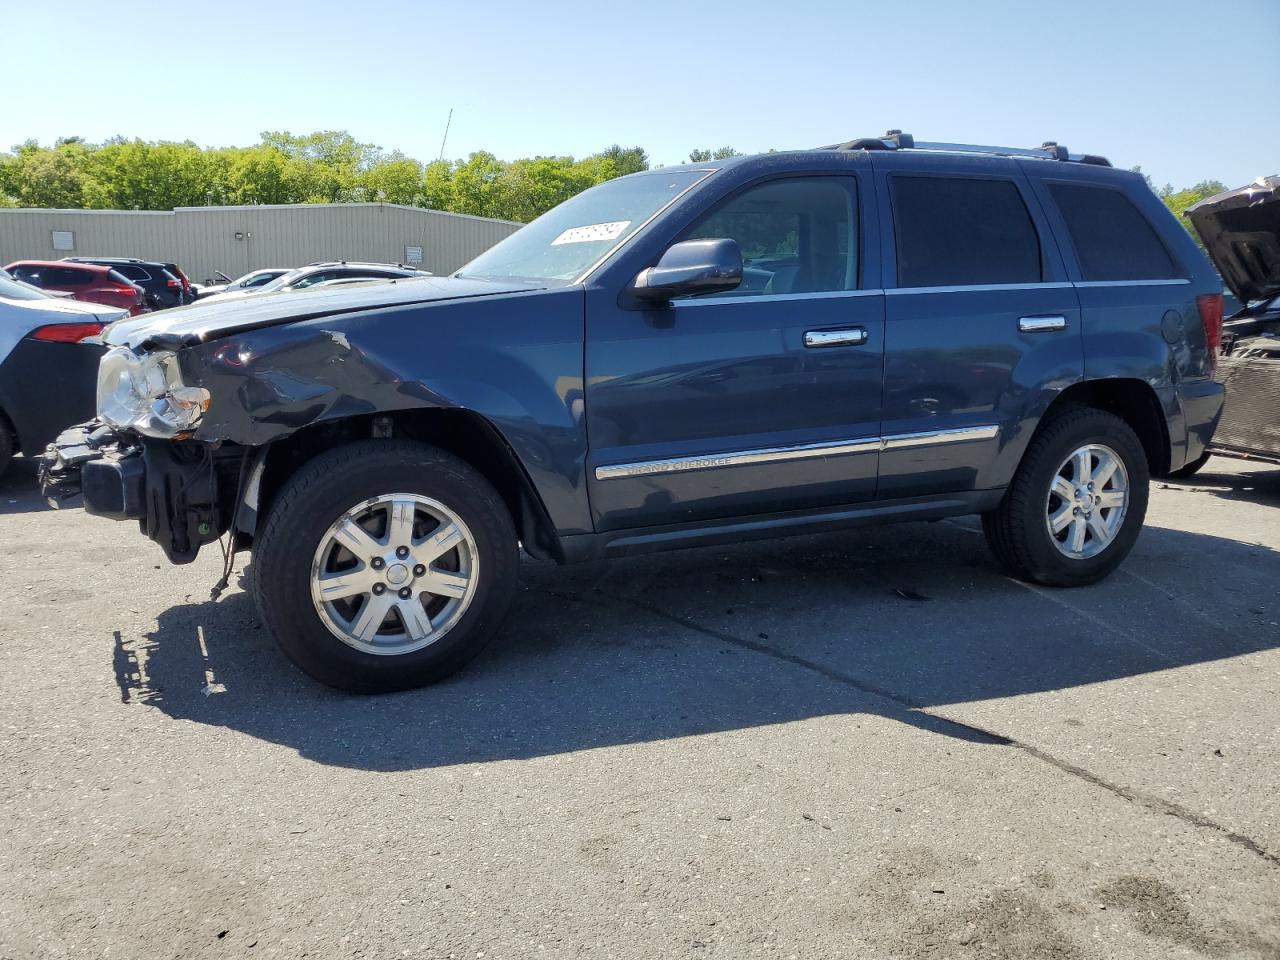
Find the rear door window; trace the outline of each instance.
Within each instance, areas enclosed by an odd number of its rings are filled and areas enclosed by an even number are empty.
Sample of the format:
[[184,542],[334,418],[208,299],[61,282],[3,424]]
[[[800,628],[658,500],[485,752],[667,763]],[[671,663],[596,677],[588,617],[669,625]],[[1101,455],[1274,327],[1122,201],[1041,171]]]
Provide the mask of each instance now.
[[135,265],[120,265],[113,268],[118,272],[122,274],[132,281],[142,281],[151,279],[150,273],[144,269]]
[[1012,180],[894,175],[891,179],[897,258],[897,282],[899,287],[919,287],[1027,283],[1040,282],[1043,278],[1039,237],[1016,183]]
[[1115,281],[1177,278],[1179,274],[1170,255],[1152,226],[1127,196],[1112,188],[1058,182],[1046,185],[1067,226],[1080,268],[1082,279],[1086,281]]

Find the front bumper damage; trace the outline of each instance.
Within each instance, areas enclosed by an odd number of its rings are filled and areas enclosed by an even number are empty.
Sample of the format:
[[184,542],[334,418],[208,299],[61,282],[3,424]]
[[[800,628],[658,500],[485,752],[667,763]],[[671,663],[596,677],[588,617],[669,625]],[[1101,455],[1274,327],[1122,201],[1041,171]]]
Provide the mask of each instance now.
[[217,447],[196,441],[156,440],[119,432],[97,421],[67,429],[46,449],[40,469],[43,492],[52,504],[82,494],[86,512],[115,520],[137,520],[142,533],[159,544],[171,562],[180,564],[192,561],[202,545],[215,541],[229,528],[248,453],[243,447]]

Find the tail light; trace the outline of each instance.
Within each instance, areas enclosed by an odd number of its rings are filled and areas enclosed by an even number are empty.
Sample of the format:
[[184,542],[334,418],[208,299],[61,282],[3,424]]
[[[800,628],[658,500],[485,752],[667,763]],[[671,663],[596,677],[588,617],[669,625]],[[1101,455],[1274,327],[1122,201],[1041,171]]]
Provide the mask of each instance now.
[[182,287],[181,281],[175,279],[171,279],[166,282],[166,286],[171,289],[177,289]]
[[49,342],[74,343],[98,336],[104,328],[104,324],[100,322],[85,322],[83,323],[74,323],[52,324],[40,327],[31,332],[29,336],[33,339]]
[[1199,295],[1196,301],[1204,331],[1210,371],[1216,370],[1217,360],[1222,342],[1224,307],[1224,298],[1222,293]]

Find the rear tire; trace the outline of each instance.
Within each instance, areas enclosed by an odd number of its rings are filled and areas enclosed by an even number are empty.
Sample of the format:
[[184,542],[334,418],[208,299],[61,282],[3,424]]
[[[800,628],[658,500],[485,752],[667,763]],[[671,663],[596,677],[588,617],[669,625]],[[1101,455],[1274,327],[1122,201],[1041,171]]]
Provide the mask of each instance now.
[[1015,577],[1053,586],[1078,586],[1098,582],[1114,570],[1125,559],[1140,533],[1148,503],[1149,467],[1143,446],[1131,427],[1117,416],[1094,408],[1078,407],[1065,410],[1043,424],[1031,442],[998,508],[982,516],[984,535],[997,558]]
[[518,569],[517,535],[507,506],[485,477],[465,462],[439,449],[410,442],[371,440],[335,448],[310,461],[291,478],[276,499],[255,544],[252,583],[262,619],[287,657],[315,680],[348,692],[377,693],[418,687],[438,681],[461,668],[483,649],[502,621],[516,588]]

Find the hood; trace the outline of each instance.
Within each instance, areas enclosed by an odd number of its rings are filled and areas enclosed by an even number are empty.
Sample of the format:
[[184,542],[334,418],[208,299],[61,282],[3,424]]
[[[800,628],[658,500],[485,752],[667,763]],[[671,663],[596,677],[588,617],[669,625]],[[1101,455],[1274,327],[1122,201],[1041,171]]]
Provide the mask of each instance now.
[[1205,245],[1207,251],[1231,291],[1243,303],[1271,298],[1280,293],[1280,174],[1260,178],[1247,186],[1210,197],[1190,207],[1186,213]]
[[422,277],[371,284],[346,285],[248,295],[220,301],[197,301],[193,304],[116,322],[102,336],[108,344],[135,347],[151,342],[161,346],[176,347],[204,342],[238,331],[355,312],[487,296],[539,289],[539,284],[455,278]]

